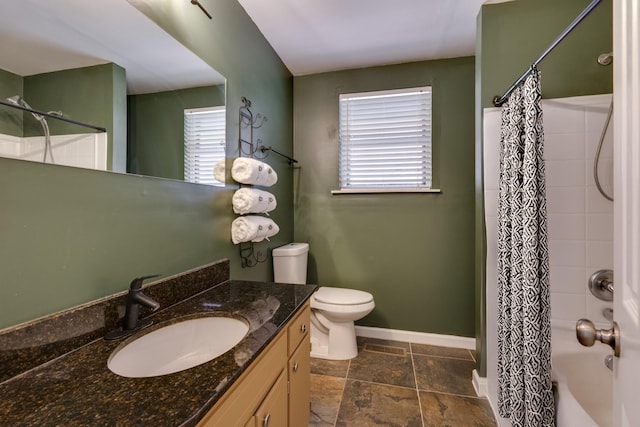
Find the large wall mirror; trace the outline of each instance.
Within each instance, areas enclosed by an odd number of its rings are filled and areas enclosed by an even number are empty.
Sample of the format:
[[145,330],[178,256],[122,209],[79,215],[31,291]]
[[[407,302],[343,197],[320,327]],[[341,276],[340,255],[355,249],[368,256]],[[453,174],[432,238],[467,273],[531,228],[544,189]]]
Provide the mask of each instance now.
[[225,78],[125,0],[3,0],[0,5],[0,150],[0,156],[26,160],[147,175],[215,184],[212,165],[225,154]]

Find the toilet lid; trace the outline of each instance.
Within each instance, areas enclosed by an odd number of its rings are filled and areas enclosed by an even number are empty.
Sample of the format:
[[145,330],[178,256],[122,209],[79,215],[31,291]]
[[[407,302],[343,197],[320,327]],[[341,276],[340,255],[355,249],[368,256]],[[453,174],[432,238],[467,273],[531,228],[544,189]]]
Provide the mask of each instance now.
[[371,302],[373,300],[373,296],[367,292],[351,289],[328,287],[320,287],[314,294],[314,298],[318,301],[323,303],[341,305],[348,305],[363,304]]

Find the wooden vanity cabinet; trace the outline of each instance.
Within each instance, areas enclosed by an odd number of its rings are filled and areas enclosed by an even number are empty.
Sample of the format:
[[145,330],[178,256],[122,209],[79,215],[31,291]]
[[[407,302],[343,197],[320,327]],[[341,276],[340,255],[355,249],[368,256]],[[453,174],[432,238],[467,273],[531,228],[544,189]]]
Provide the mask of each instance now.
[[308,426],[310,414],[310,311],[310,307],[307,305],[292,323],[288,329],[289,341],[288,380],[289,378],[289,396],[288,409],[289,427]]
[[307,303],[222,397],[198,424],[198,427],[299,427],[308,425],[310,410],[310,341],[309,333],[310,307]]

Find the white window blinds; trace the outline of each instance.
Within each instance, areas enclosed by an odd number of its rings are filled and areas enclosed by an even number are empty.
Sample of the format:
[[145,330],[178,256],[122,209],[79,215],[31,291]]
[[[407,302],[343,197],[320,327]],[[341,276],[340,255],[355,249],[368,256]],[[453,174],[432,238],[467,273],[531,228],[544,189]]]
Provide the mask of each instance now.
[[392,191],[419,191],[431,188],[432,177],[431,140],[432,133],[431,118],[431,86],[407,89],[350,94],[342,94],[339,99],[340,131],[340,152],[339,177],[341,190],[376,189]]
[[184,181],[219,186],[224,186],[224,184],[216,180],[213,175],[214,165],[219,161],[225,159],[225,106],[190,109],[184,110]]

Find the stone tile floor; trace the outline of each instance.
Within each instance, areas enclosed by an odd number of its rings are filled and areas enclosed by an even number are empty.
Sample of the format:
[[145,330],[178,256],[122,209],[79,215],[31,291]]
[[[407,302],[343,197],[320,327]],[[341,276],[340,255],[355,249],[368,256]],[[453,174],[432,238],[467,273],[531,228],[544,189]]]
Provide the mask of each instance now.
[[358,337],[359,355],[350,361],[332,361],[313,358],[311,364],[311,414],[309,427],[495,427],[496,423],[489,405],[485,398],[477,398],[471,382],[472,372],[475,366],[472,352],[468,350],[395,341]]

